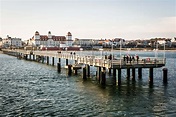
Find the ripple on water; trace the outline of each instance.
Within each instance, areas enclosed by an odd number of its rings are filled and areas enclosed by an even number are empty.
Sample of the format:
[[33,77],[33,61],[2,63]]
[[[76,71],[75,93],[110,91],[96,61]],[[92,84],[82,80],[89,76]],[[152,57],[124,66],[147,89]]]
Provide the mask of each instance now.
[[[168,75],[169,82],[167,86],[162,85],[162,79],[161,70],[163,69],[156,70],[153,87],[149,87],[148,82],[148,69],[143,71],[143,76],[142,80],[136,79],[136,83],[128,82],[126,80],[126,71],[122,71],[122,87],[113,87],[110,83],[106,87],[102,87],[97,84],[95,78],[94,81],[89,80],[83,81],[81,75],[75,76],[75,75],[68,77],[64,68],[60,74],[58,74],[55,67],[47,66],[43,64],[39,64],[35,62],[31,62],[22,60],[17,60],[16,58],[5,55],[0,55],[1,66],[0,69],[0,116],[42,116],[61,116],[65,117],[70,116],[134,116],[176,116],[176,98],[175,90],[176,92],[175,71],[175,66],[170,63],[167,64],[167,68],[169,69],[169,77]],[[111,83],[111,77],[107,76],[107,82]],[[170,56],[167,61],[173,60],[173,57]],[[146,53],[141,53],[141,57],[144,54]],[[90,72],[95,74],[95,72]]]

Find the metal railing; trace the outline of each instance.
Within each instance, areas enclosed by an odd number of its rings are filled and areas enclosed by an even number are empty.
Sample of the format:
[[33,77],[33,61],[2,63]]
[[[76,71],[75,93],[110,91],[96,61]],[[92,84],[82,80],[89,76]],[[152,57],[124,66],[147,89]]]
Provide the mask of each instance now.
[[[32,54],[42,56],[49,56],[59,58],[61,58],[75,60],[77,61],[77,64],[86,64],[94,66],[98,66],[102,67],[111,68],[116,65],[124,66],[133,65],[147,65],[152,64],[150,65],[166,64],[166,59],[164,58],[146,57],[143,57],[138,60],[128,60],[128,61],[123,59],[123,57],[121,58],[117,58],[112,60],[108,59],[103,58],[105,57],[99,56],[88,56],[78,55],[67,53],[59,53],[55,51],[54,52],[48,51],[32,51]],[[18,53],[29,54],[31,53],[31,51],[21,50],[9,50],[5,49],[7,50],[2,50],[2,51]]]

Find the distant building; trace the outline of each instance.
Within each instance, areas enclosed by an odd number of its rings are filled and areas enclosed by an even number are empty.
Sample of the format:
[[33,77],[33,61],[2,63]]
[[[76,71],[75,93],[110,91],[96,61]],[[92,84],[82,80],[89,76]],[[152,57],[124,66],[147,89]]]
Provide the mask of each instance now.
[[2,38],[0,36],[0,49],[2,46]]
[[99,42],[99,40],[93,39],[81,39],[75,38],[75,39],[73,44],[81,47],[89,46],[93,46],[98,44]]
[[17,37],[13,38],[12,38],[7,35],[7,38],[2,39],[2,46],[5,47],[12,47],[13,48],[22,47],[22,42],[21,38],[15,38]]
[[175,37],[171,39],[171,45],[172,47],[176,47],[176,37]]
[[118,47],[120,47],[121,44],[121,47],[125,46],[125,39],[119,38],[115,38],[114,40],[113,38],[113,43]]
[[36,31],[34,36],[29,40],[28,44],[34,46],[40,46],[51,47],[55,47],[55,46],[59,47],[63,46],[64,47],[71,47],[73,42],[72,37],[72,35],[69,31],[66,36],[58,36],[52,35],[50,31],[49,30],[48,35],[40,35],[38,31]]

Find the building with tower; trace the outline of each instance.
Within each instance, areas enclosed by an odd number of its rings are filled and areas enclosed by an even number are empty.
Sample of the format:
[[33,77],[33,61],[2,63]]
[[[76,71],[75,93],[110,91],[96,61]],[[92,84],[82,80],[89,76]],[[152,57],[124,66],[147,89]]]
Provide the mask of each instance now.
[[48,35],[39,35],[41,34],[37,31],[36,31],[34,36],[29,40],[29,44],[33,46],[37,46],[50,47],[71,47],[73,42],[72,37],[72,35],[69,31],[66,36],[56,36],[51,34],[51,31],[48,32]]

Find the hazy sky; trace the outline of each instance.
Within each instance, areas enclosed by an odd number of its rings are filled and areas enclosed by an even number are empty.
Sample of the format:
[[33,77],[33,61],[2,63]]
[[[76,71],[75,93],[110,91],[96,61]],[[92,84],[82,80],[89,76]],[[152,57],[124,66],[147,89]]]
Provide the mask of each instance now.
[[5,38],[7,34],[12,37],[19,37],[25,40],[30,38],[34,35],[35,31],[39,31],[40,34],[46,35],[50,31],[55,35],[66,36],[67,32],[71,32],[74,38],[91,38],[96,39],[105,38],[109,39],[119,37],[126,39],[145,39],[157,37],[166,37],[171,38],[176,36],[176,0],[0,0],[0,37]]

